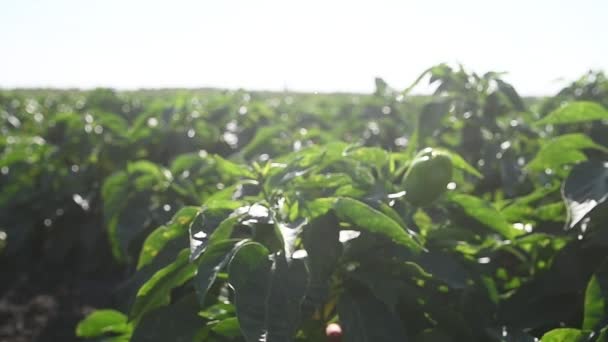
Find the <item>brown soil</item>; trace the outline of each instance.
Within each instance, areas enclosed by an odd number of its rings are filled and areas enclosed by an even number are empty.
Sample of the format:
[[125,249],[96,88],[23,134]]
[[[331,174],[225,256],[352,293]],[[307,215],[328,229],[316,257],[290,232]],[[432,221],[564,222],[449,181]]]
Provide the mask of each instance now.
[[40,261],[37,265],[30,262],[7,266],[7,259],[0,263],[0,325],[0,342],[58,341],[63,342],[76,341],[75,328],[78,322],[91,311],[98,308],[112,307],[112,294],[125,275],[124,270],[115,265],[106,265],[100,269],[85,271],[69,262],[60,264],[51,264]]

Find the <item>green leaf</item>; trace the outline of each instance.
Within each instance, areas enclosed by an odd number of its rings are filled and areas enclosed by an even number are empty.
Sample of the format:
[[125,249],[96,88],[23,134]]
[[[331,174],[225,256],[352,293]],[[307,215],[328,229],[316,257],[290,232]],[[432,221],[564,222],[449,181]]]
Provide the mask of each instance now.
[[202,255],[197,259],[198,270],[194,280],[194,286],[196,290],[199,302],[203,305],[207,292],[213,284],[218,274],[221,270],[230,260],[239,245],[239,239],[231,239],[229,240],[223,240],[209,245]]
[[212,330],[215,333],[228,338],[235,338],[241,336],[241,332],[239,323],[237,317],[230,317],[218,322],[217,324],[213,325]]
[[183,297],[170,305],[157,309],[145,315],[138,323],[133,332],[131,342],[164,342],[168,341],[183,342],[187,342],[196,341],[195,337],[204,327],[204,320],[197,314],[200,308],[192,293]]
[[451,201],[457,204],[464,210],[465,214],[473,218],[492,230],[506,238],[512,239],[523,232],[515,230],[511,225],[502,215],[498,210],[488,203],[481,199],[471,195],[450,193],[449,197]]
[[407,247],[414,252],[419,252],[424,249],[415,238],[414,233],[403,229],[400,224],[391,219],[390,217],[366,204],[357,200],[349,198],[338,198],[334,204],[334,208],[338,217],[353,224],[352,229],[365,231],[386,236],[396,243]]
[[522,112],[526,110],[525,105],[523,101],[513,86],[499,79],[495,79],[497,85],[500,92],[506,96],[509,100],[513,106],[516,111]]
[[458,154],[454,152],[448,150],[442,149],[438,149],[443,152],[450,156],[452,163],[455,169],[456,168],[462,170],[478,178],[483,178],[482,174],[476,169],[464,160],[464,158]]
[[233,228],[239,219],[246,211],[247,206],[242,210],[234,211],[231,206],[222,206],[208,207],[204,207],[192,222],[189,228],[190,251],[191,249],[190,258],[191,261],[195,260],[204,252],[211,240],[218,241],[229,238]]
[[569,328],[557,328],[559,329],[554,329],[544,334],[541,339],[541,342],[583,342],[586,336],[581,330]]
[[151,162],[142,160],[127,164],[127,170],[118,172],[107,178],[102,188],[102,196],[104,203],[104,216],[108,226],[108,232],[114,256],[120,260],[125,260],[128,255],[128,250],[131,243],[145,228],[145,222],[149,221],[153,194],[166,190],[172,177],[169,171]]
[[305,202],[305,211],[309,219],[313,219],[320,216],[324,215],[331,210],[334,205],[336,198],[328,197],[330,198],[318,198],[311,201]]
[[537,122],[536,125],[553,124],[568,124],[593,121],[598,120],[604,120],[608,119],[608,111],[601,105],[595,102],[579,101],[571,102],[555,110]]
[[[426,279],[431,276],[425,273],[419,265],[409,262],[396,262],[396,260],[404,258],[399,255],[392,255],[381,258],[369,254],[374,252],[368,251],[361,256],[366,259],[360,261],[354,271],[349,272],[349,277],[365,287],[375,298],[384,304],[389,311],[395,311],[397,305],[404,296],[422,296],[421,290],[411,285],[411,278],[421,279]],[[387,248],[380,252],[384,254],[386,250],[391,248]],[[378,265],[382,265],[381,269]]]
[[151,210],[149,201],[152,194],[151,192],[136,192],[122,199],[123,203],[123,207],[117,212],[108,218],[107,228],[112,248],[113,254],[117,259],[122,261],[127,260],[128,253],[131,242],[138,237],[138,235],[144,231],[146,222],[149,220]]
[[598,336],[596,340],[598,342],[604,342],[608,341],[608,327],[601,330],[600,331]]
[[343,332],[343,342],[379,342],[408,341],[407,336],[403,328],[403,324],[395,314],[385,305],[367,291],[355,291],[348,289],[340,295],[338,303],[338,311],[339,319]]
[[192,153],[188,153],[186,154],[182,154],[176,157],[172,162],[170,166],[171,173],[178,175],[185,171],[195,168],[209,167],[215,165],[215,160],[210,156],[206,154]]
[[329,293],[329,285],[331,277],[337,265],[342,252],[342,245],[339,240],[340,226],[335,214],[331,213],[312,220],[304,226],[302,236],[302,241],[307,254],[308,265],[310,273],[310,287],[307,294],[307,301],[308,309],[312,312],[325,302]]
[[280,133],[284,130],[282,126],[267,126],[258,129],[254,137],[246,146],[241,149],[240,153],[246,158],[252,157],[253,153],[268,153],[272,154],[273,150],[266,150],[272,147],[272,139],[278,138]]
[[144,160],[140,160],[138,161],[127,163],[127,172],[137,191],[141,191],[153,189],[157,190],[165,188],[168,184],[168,183],[172,178],[170,171],[152,162]]
[[174,288],[180,286],[195,275],[196,271],[196,265],[189,263],[189,249],[184,249],[179,254],[174,262],[156,272],[139,290],[129,315],[130,319],[136,322],[146,313],[162,306],[169,304],[171,291]]
[[359,147],[361,148],[356,148],[351,151],[348,151],[347,155],[352,158],[356,160],[376,167],[381,168],[387,164],[389,160],[389,154],[384,150],[380,148],[372,147]]
[[432,137],[436,130],[441,127],[441,121],[450,113],[450,100],[442,99],[424,105],[420,113],[418,120],[418,128],[417,126],[420,141],[423,142],[428,137]]
[[586,288],[585,297],[583,327],[584,330],[598,330],[608,324],[608,260],[602,264],[602,265],[591,278]]
[[225,319],[230,317],[234,317],[235,313],[235,308],[233,304],[223,302],[219,302],[213,305],[206,307],[204,311],[199,312],[200,316],[210,321],[215,321]]
[[467,280],[471,278],[469,272],[455,256],[439,251],[432,251],[428,253],[422,253],[416,261],[425,271],[430,273],[433,278],[443,281],[452,288],[457,289],[464,289],[467,285]]
[[257,204],[235,208],[235,201],[214,201],[210,206],[206,206],[190,227],[190,247],[191,251],[190,260],[194,261],[208,248],[213,245],[221,242],[230,238],[236,225],[247,217],[257,220],[261,219],[263,214],[263,219],[268,219],[268,209],[261,205]]
[[188,246],[188,241],[186,236],[181,236],[177,238],[170,240],[150,262],[139,269],[133,274],[117,289],[115,295],[118,304],[117,308],[123,311],[128,312],[132,307],[137,298],[137,294],[140,288],[149,280],[153,277],[155,273],[170,265],[175,261],[176,257],[182,250]]
[[275,254],[274,264],[272,268],[272,274],[267,305],[266,323],[268,327],[267,341],[292,341],[300,323],[301,309],[304,297],[309,284],[307,267],[302,259],[291,259],[288,261],[281,253]]
[[590,213],[594,208],[603,203],[608,199],[608,163],[601,161],[588,161],[577,165],[573,168],[564,183],[562,189],[562,194],[568,210],[568,214],[567,227],[572,228]]
[[597,276],[593,275],[587,287],[585,294],[584,316],[583,329],[592,330],[606,316],[606,303]]
[[128,133],[128,124],[126,120],[122,117],[116,114],[107,112],[97,112],[94,116],[96,123],[101,124],[105,128],[117,135],[122,137],[126,137]]
[[222,158],[221,156],[215,155],[214,158],[217,164],[217,168],[219,173],[223,175],[236,178],[240,177],[250,179],[256,179],[255,175],[250,171],[249,167],[242,165],[236,163],[226,159]]
[[235,291],[235,303],[238,319],[241,329],[246,341],[251,342],[265,341],[265,336],[267,332],[266,323],[266,304],[268,296],[268,290],[270,281],[269,274],[272,263],[269,258],[269,252],[265,247],[257,243],[252,242],[242,245],[232,259],[229,266],[229,281]]
[[105,180],[101,191],[104,208],[104,215],[108,217],[112,216],[119,212],[124,205],[124,199],[128,196],[129,188],[128,184],[129,176],[125,171],[120,171],[110,176]]
[[76,328],[76,336],[83,338],[89,338],[100,337],[106,334],[128,334],[132,329],[131,325],[127,323],[127,316],[120,312],[114,310],[106,309],[104,310],[96,310],[80,322],[78,324]]
[[590,148],[608,152],[606,148],[597,144],[586,135],[577,133],[573,133],[559,136],[547,142],[543,142],[541,149],[526,167],[531,170],[538,171],[543,171],[546,169],[558,170],[563,165],[578,163],[587,159],[582,150]]
[[167,226],[161,226],[148,235],[142,247],[138,261],[137,269],[138,269],[151,262],[154,257],[161,251],[168,242],[176,238],[187,234],[189,226],[201,209],[197,207],[184,207],[177,212]]
[[308,283],[305,265],[301,260],[293,260],[288,264],[284,256],[280,253],[273,254],[271,259],[266,248],[259,243],[249,242],[241,246],[232,259],[229,266],[229,281],[235,291],[235,303],[238,320],[243,334],[247,342],[268,341],[291,341],[298,325],[301,304]]

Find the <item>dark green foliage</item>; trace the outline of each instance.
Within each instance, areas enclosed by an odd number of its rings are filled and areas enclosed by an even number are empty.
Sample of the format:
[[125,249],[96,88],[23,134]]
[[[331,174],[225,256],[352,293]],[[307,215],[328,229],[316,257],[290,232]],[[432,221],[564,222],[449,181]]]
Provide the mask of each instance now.
[[[428,79],[436,91],[429,97],[409,96],[410,89],[399,93],[377,78],[374,95],[317,95],[205,91],[143,92],[124,93],[101,89],[89,92],[29,91],[1,92],[0,114],[0,266],[51,257],[60,262],[74,256],[82,257],[84,269],[109,262],[98,255],[113,255],[131,274],[117,292],[117,310],[97,310],[77,325],[78,337],[112,341],[322,341],[326,324],[337,321],[342,327],[345,341],[606,341],[608,334],[608,251],[606,107],[608,83],[602,73],[587,75],[552,98],[533,101],[523,98],[496,73],[477,74],[440,64],[427,70],[414,85]],[[428,147],[440,152],[442,162],[421,166],[418,153]],[[425,181],[407,183],[414,176]]]

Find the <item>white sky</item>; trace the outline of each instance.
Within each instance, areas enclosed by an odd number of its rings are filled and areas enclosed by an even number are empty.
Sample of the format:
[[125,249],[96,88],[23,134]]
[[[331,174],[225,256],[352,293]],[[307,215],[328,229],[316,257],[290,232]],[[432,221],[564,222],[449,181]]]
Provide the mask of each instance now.
[[144,87],[195,87],[206,86],[254,89],[320,91],[373,91],[373,77],[380,76],[395,88],[405,88],[426,68],[440,62],[462,62],[468,69],[480,72],[491,70],[510,72],[507,77],[521,93],[528,95],[551,94],[565,83],[557,78],[572,80],[591,68],[608,70],[608,0],[518,0],[504,1],[482,0],[349,0],[174,0],[168,1],[136,0],[0,0],[0,87],[82,87],[109,86],[125,89]]

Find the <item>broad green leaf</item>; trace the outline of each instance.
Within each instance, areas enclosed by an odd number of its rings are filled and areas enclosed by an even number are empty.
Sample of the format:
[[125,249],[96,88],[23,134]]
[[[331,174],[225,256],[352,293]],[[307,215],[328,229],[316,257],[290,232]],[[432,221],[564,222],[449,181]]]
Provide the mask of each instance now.
[[168,185],[168,181],[172,179],[170,171],[152,162],[144,160],[141,160],[132,162],[127,165],[127,172],[137,191],[142,191],[152,189],[160,189],[164,188]]
[[304,211],[309,219],[313,219],[320,216],[324,215],[331,210],[335,203],[337,199],[329,197],[331,198],[318,198],[311,201],[307,201],[305,204],[305,209]]
[[212,331],[215,333],[228,338],[235,338],[241,336],[241,332],[239,323],[237,317],[231,317],[220,321],[212,327]]
[[397,211],[392,207],[380,201],[376,208],[381,212],[399,224],[403,229],[407,229],[407,226],[403,219]]
[[585,341],[586,336],[581,330],[569,328],[557,328],[559,329],[554,329],[544,334],[541,339],[541,342],[581,342]]
[[426,104],[421,110],[418,120],[418,131],[420,142],[424,144],[424,140],[428,137],[432,137],[435,132],[441,127],[441,121],[450,113],[450,100],[440,99]]
[[351,177],[344,173],[326,173],[324,174],[318,174],[310,175],[307,177],[296,178],[291,181],[297,188],[302,189],[331,189],[352,184],[352,180]]
[[249,342],[267,341],[268,342],[291,341],[298,325],[301,304],[308,283],[305,265],[301,260],[293,260],[288,264],[284,256],[278,253],[272,255],[271,259],[266,248],[260,244],[251,241],[241,246],[232,259],[229,266],[229,281],[235,292],[235,302],[238,320],[245,339]]
[[471,195],[451,193],[449,197],[451,201],[457,204],[464,210],[465,214],[473,218],[492,230],[506,238],[512,239],[523,232],[515,230],[511,225],[501,214],[498,210],[488,203],[481,199]]
[[525,105],[522,99],[517,92],[513,86],[507,83],[500,79],[495,79],[497,85],[500,92],[506,96],[509,100],[513,106],[516,111],[522,112],[526,110]]
[[102,188],[102,196],[104,203],[104,214],[108,227],[108,232],[114,256],[118,259],[124,261],[128,254],[129,245],[146,227],[145,222],[149,220],[152,203],[151,198],[155,193],[165,191],[172,177],[169,171],[151,162],[142,160],[127,164],[127,170],[118,172],[106,179]]
[[402,341],[404,342],[408,340],[401,321],[392,311],[379,300],[368,292],[360,291],[355,292],[348,289],[340,295],[338,303],[338,311],[339,319],[343,332],[343,342],[387,342]]
[[[506,217],[513,216],[514,220],[518,218],[517,212],[519,209],[517,208],[529,208],[531,204],[543,199],[553,193],[559,190],[561,185],[557,182],[550,186],[542,187],[536,189],[532,192],[528,194],[514,199],[509,202],[505,201],[502,205],[496,206]],[[513,211],[512,214],[508,212]]]
[[414,252],[419,252],[424,249],[416,240],[413,233],[404,230],[400,224],[381,212],[364,203],[354,199],[348,198],[338,198],[334,204],[334,208],[338,217],[353,224],[352,229],[365,231],[386,236],[396,243],[407,247]]
[[204,251],[208,244],[209,236],[225,218],[228,217],[231,211],[223,210],[214,211],[204,208],[195,218],[192,222],[189,228],[189,237],[190,261],[196,260]]
[[419,258],[415,260],[426,272],[430,273],[432,277],[443,282],[455,289],[464,289],[467,285],[467,280],[471,278],[469,272],[455,256],[438,251],[430,251],[432,252],[420,254]]
[[246,158],[252,157],[253,153],[267,153],[271,154],[273,153],[272,149],[270,150],[264,150],[272,147],[272,139],[278,138],[281,132],[284,131],[284,128],[280,126],[265,126],[267,127],[262,127],[256,132],[255,136],[246,146],[241,149],[240,153]]
[[137,299],[137,294],[142,286],[152,278],[157,272],[170,265],[175,261],[176,257],[182,250],[188,246],[188,241],[187,236],[180,236],[174,239],[169,240],[154,258],[150,262],[138,269],[116,290],[115,297],[118,304],[117,308],[123,311],[127,312],[132,308],[133,304]]
[[273,174],[269,177],[265,183],[264,187],[272,192],[272,189],[283,186],[287,183],[301,179],[301,177],[311,171],[315,166],[302,166],[296,162],[292,162],[287,165],[280,164],[270,169]]
[[250,179],[256,179],[255,175],[251,172],[248,166],[238,164],[229,160],[222,158],[221,156],[215,155],[214,158],[217,164],[217,168],[219,172],[225,176],[233,177],[237,178],[240,177]]
[[190,250],[190,261],[197,259],[206,248],[212,235],[216,233],[216,230],[220,229],[219,236],[214,239],[219,240],[229,238],[232,228],[240,216],[233,210],[231,206],[226,207],[222,206],[217,206],[213,207],[204,207],[191,223],[189,228]]
[[577,133],[573,133],[559,136],[543,144],[540,150],[534,158],[528,163],[526,167],[531,170],[538,171],[543,171],[547,169],[559,170],[564,165],[577,163],[587,159],[582,150],[590,148],[608,152],[606,148],[597,144],[586,135]]
[[302,241],[307,254],[307,258],[310,275],[310,287],[307,294],[306,303],[311,311],[318,309],[318,305],[324,303],[329,293],[329,282],[342,253],[342,245],[339,240],[340,229],[339,222],[333,213],[331,213],[314,219],[304,226],[302,237]]
[[[367,259],[356,262],[357,268],[353,271],[349,272],[349,278],[355,279],[357,283],[361,284],[367,288],[374,297],[385,305],[388,310],[395,311],[398,303],[405,296],[421,296],[422,292],[417,287],[412,284],[411,278],[422,279],[429,279],[430,275],[420,268],[416,263],[395,261],[404,258],[398,255],[386,255],[386,257],[366,256],[374,252],[369,250],[360,257]],[[383,253],[390,248],[386,248],[381,252]],[[381,268],[378,267],[379,263],[383,265]]]
[[211,321],[215,321],[225,319],[230,317],[234,317],[235,312],[235,308],[233,304],[221,302],[217,303],[205,308],[205,310],[199,312],[199,315],[204,318]]
[[608,262],[604,262],[592,277],[587,286],[585,294],[584,317],[582,326],[584,330],[596,330],[608,325]]
[[191,153],[186,154],[182,154],[178,156],[173,160],[171,164],[170,169],[173,174],[180,174],[185,171],[191,169],[195,167],[207,166],[211,166],[215,164],[215,160],[207,154]]
[[97,112],[94,116],[96,122],[115,134],[119,136],[127,136],[128,132],[128,124],[126,120],[122,117],[113,113],[105,112]]
[[17,140],[17,143],[0,150],[0,167],[9,167],[15,164],[22,163],[34,165],[42,160],[45,156],[45,155],[51,151],[51,145],[46,144],[42,138],[38,137],[28,137],[27,139],[15,137],[10,137]]
[[203,305],[207,292],[211,287],[222,268],[228,264],[235,250],[239,245],[239,240],[235,239],[231,239],[229,240],[223,240],[215,243],[211,243],[197,260],[197,273],[194,279],[194,286],[196,290],[199,302]]
[[309,284],[307,267],[302,259],[290,259],[288,263],[286,258],[280,254],[276,254],[272,270],[272,274],[267,305],[267,310],[266,323],[268,327],[267,341],[292,341],[300,323],[301,309],[304,297]]
[[132,241],[138,237],[138,235],[144,231],[146,222],[149,220],[151,210],[150,205],[150,198],[153,194],[148,191],[131,193],[129,196],[122,199],[124,207],[110,217],[107,226],[113,253],[117,259],[123,261],[127,259],[130,245]]
[[600,331],[596,340],[598,342],[604,342],[608,341],[608,327],[605,328],[601,330]]
[[147,314],[140,320],[136,326],[131,339],[132,342],[164,342],[168,341],[183,342],[187,342],[196,341],[195,337],[204,327],[204,320],[197,314],[200,309],[198,303],[192,294],[183,297],[171,304],[153,311]]
[[593,275],[587,287],[585,294],[585,311],[584,316],[583,329],[591,330],[595,328],[598,323],[608,314],[606,308],[606,301],[604,298],[600,284],[596,275]]
[[179,254],[174,262],[158,271],[139,289],[134,303],[129,314],[130,320],[138,322],[144,314],[159,307],[169,304],[171,291],[174,288],[180,286],[194,276],[196,272],[196,265],[189,263],[189,249],[184,249]]
[[243,334],[247,342],[254,342],[265,341],[265,337],[267,333],[266,318],[268,291],[270,283],[269,274],[272,263],[269,258],[269,253],[267,249],[259,243],[245,243],[235,254],[230,262],[229,269],[229,281],[235,292],[235,303],[238,320]]
[[404,152],[402,153],[409,158],[413,158],[415,155],[419,145],[421,145],[418,128],[416,128],[413,133],[409,136],[407,146]]
[[568,210],[568,214],[567,227],[572,228],[590,213],[594,208],[603,203],[608,199],[608,162],[596,161],[588,161],[577,165],[573,168],[564,183],[562,189],[562,194]]
[[188,228],[193,220],[201,209],[197,207],[184,207],[177,212],[167,226],[161,226],[148,235],[142,247],[139,258],[137,268],[138,269],[151,262],[151,261],[164,247],[169,241],[188,233]]
[[564,203],[560,201],[560,202],[543,205],[536,208],[535,213],[537,217],[541,220],[548,221],[563,222],[567,216],[566,208]]
[[537,125],[552,124],[568,124],[608,119],[608,111],[601,105],[595,102],[581,101],[574,101],[576,102],[571,102],[561,107],[550,113],[536,123]]
[[127,316],[120,312],[114,310],[106,309],[104,310],[96,310],[80,322],[78,324],[76,328],[76,336],[83,338],[87,338],[100,337],[106,334],[128,334],[132,329],[131,325],[127,322]]
[[119,212],[124,205],[124,201],[128,194],[129,188],[128,184],[129,178],[128,174],[124,171],[120,171],[108,177],[104,182],[101,192],[103,200],[104,209],[104,213],[107,217],[112,216]]
[[389,154],[384,150],[379,148],[373,147],[362,147],[346,152],[348,156],[360,162],[377,167],[377,168],[381,168],[387,164],[389,160]]
[[241,213],[237,211],[227,218],[221,222],[215,230],[211,234],[209,238],[209,244],[211,244],[222,241],[226,239],[230,238],[235,226],[242,217],[246,216],[245,213]]
[[478,178],[483,178],[483,177],[480,172],[468,163],[458,154],[454,152],[447,150],[441,150],[450,156],[454,168],[460,169]]

